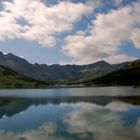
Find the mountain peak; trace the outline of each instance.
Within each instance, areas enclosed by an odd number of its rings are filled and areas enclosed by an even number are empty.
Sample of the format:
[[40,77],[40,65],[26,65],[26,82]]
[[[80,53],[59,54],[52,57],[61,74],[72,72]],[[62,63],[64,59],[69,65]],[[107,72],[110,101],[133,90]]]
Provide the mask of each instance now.
[[106,64],[111,65],[109,63],[104,60],[100,60],[102,61],[98,61],[94,63],[95,65],[95,63]]
[[0,65],[2,65],[12,69],[13,70],[19,73],[28,77],[42,81],[58,81],[56,82],[63,81],[74,81],[84,79],[96,78],[101,76],[107,73],[122,67],[122,65],[116,66],[118,65],[114,66],[112,65],[103,60],[91,64],[83,65],[64,65],[62,66],[58,64],[49,65],[43,64],[36,64],[38,63],[33,64],[29,63],[26,59],[21,58],[11,53],[9,53],[5,55],[4,54],[0,52]]
[[101,68],[112,67],[112,65],[103,60],[99,61],[88,65],[87,64],[88,68],[94,68],[98,67]]

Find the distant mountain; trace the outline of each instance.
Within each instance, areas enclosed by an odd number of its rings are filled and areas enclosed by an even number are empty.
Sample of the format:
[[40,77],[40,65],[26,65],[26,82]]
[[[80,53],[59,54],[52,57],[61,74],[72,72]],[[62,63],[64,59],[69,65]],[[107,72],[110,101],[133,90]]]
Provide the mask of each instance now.
[[0,88],[23,88],[21,87],[27,88],[36,87],[42,84],[44,84],[40,82],[24,76],[19,74],[18,73],[3,66],[0,66]]
[[140,60],[138,60],[133,62],[129,64],[128,64],[124,67],[116,71],[110,73],[102,77],[96,79],[90,80],[85,82],[85,84],[90,84],[105,85],[122,85],[133,86],[131,85],[136,86],[140,86]]
[[92,64],[86,65],[60,65],[56,64],[48,66],[49,65],[43,64],[32,64],[30,63],[26,60],[22,58],[16,56],[10,53],[9,53],[5,55],[1,52],[0,53],[0,64],[17,72],[28,77],[41,81],[52,82],[63,83],[67,83],[75,81],[82,81],[86,80],[93,79],[100,77],[106,74],[119,69],[125,66],[128,62],[123,63],[114,65],[112,65],[104,61],[100,61]]

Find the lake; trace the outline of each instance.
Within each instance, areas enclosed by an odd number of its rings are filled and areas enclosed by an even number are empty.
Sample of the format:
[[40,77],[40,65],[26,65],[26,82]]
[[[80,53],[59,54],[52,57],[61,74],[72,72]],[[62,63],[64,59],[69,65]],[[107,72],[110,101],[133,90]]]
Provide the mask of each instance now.
[[82,88],[63,88],[41,89],[1,89],[0,92],[0,140],[139,140],[140,138],[140,90],[135,88],[127,87],[84,87]]

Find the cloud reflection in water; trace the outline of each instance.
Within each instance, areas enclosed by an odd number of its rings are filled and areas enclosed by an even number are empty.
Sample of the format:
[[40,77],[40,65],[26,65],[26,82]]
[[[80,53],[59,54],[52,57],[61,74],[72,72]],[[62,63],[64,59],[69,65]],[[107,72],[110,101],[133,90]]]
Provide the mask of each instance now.
[[[139,105],[136,106],[131,104],[127,102],[118,101],[114,101],[108,102],[107,104],[103,105],[90,102],[85,102],[67,103],[63,103],[52,105],[52,112],[55,112],[54,108],[57,106],[57,108],[61,111],[67,110],[71,107],[70,111],[66,112],[65,112],[64,116],[58,118],[61,118],[61,120],[44,123],[36,129],[28,130],[21,132],[0,131],[0,140],[136,140],[140,139],[140,116],[134,125],[125,125],[125,121],[122,116],[120,112],[129,112],[130,110],[134,110],[139,109],[140,111]],[[49,104],[44,104],[41,106],[47,107],[48,105]],[[57,118],[57,114],[53,114]],[[60,132],[60,128],[66,128],[61,130]],[[35,107],[38,108],[38,106]],[[25,113],[26,115],[26,110]]]

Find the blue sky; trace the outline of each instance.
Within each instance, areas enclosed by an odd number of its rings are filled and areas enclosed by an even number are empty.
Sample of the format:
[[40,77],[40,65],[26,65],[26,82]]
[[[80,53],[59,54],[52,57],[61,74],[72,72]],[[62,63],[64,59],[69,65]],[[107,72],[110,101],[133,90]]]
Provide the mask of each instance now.
[[110,63],[117,63],[125,61],[129,61],[139,59],[140,55],[140,13],[139,11],[140,1],[134,0],[64,0],[24,0],[26,1],[18,0],[9,0],[5,1],[0,1],[0,51],[7,53],[12,53],[18,56],[23,57],[32,63],[39,63],[52,64],[56,63],[63,64],[86,64],[91,63],[102,60],[108,61]]

